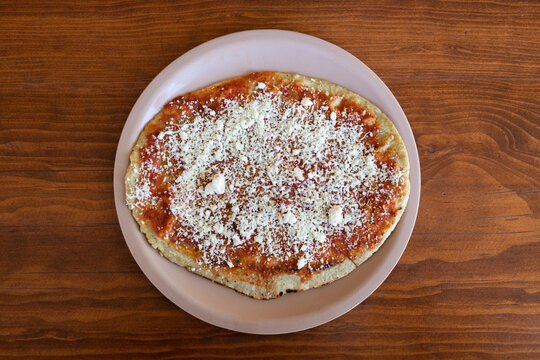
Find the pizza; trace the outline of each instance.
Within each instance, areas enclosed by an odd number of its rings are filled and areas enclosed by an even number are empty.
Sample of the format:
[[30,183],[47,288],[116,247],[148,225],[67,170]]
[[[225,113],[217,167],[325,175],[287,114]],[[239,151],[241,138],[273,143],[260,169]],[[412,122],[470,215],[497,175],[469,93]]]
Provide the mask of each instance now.
[[258,72],[220,82],[169,101],[146,125],[133,148],[125,180],[127,204],[149,243],[169,260],[195,273],[257,299],[271,299],[287,293],[318,287],[344,277],[377,251],[395,227],[405,209],[409,193],[409,165],[406,149],[394,125],[382,111],[367,100],[347,89],[330,82],[301,75],[275,72]]

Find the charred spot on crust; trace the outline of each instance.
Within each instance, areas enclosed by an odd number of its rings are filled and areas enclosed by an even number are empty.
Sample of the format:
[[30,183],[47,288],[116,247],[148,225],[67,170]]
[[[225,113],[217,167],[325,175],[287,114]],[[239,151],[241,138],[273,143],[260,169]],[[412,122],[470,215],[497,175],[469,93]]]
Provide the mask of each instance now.
[[297,291],[298,290],[291,289],[287,289],[286,292],[289,293],[296,293]]
[[338,264],[338,262],[332,262],[330,263],[324,264],[321,268],[317,269],[321,271],[329,268]]
[[285,294],[281,291],[279,294],[279,296],[283,296],[281,295]]

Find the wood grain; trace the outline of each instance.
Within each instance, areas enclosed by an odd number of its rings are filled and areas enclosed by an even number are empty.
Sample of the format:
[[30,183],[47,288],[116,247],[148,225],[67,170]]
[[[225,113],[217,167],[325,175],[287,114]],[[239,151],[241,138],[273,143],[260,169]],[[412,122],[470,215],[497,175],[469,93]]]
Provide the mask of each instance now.
[[[85,2],[41,2],[3,1],[0,5],[0,225],[0,359],[119,359],[268,358],[463,359],[540,359],[540,57],[540,3],[533,1],[420,1],[326,2],[274,1],[267,3],[235,0],[230,2],[188,1],[174,3],[89,0]],[[416,227],[406,252],[392,274],[372,296],[347,314],[327,324],[299,333],[267,337],[236,333],[213,327],[183,312],[162,296],[142,274],[126,247],[116,219],[112,189],[112,173],[117,142],[130,109],[149,81],[167,64],[196,45],[231,32],[259,28],[280,28],[308,33],[333,42],[360,58],[388,84],[406,112],[417,140],[422,169],[422,199]]]

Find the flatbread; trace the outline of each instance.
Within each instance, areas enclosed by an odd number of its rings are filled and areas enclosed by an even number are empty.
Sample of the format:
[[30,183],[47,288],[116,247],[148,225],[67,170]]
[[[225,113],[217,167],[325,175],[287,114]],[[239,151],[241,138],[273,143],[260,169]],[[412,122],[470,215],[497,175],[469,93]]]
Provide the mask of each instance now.
[[383,112],[367,100],[345,88],[326,81],[295,74],[262,72],[224,81],[171,100],[145,127],[133,149],[126,177],[126,202],[149,243],[169,260],[195,273],[257,299],[275,298],[285,293],[317,287],[345,276],[376,252],[393,230],[405,209],[409,193],[409,165],[406,149],[394,125]]

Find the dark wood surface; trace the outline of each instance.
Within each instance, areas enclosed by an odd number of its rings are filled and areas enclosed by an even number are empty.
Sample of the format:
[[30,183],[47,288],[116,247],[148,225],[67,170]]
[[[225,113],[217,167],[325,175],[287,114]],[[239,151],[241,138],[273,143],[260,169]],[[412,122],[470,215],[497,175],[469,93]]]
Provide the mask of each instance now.
[[[456,359],[540,359],[540,4],[536,1],[420,1],[400,2],[374,1],[363,4],[355,1],[319,2],[272,1],[268,3],[193,1],[171,5],[148,1],[23,2],[3,0],[0,5],[0,359],[40,359],[275,358]],[[211,326],[185,313],[161,295],[143,275],[128,251],[118,225],[114,207],[112,181],[116,145],[128,113],[143,89],[160,70],[187,50],[222,34],[257,28],[278,28],[304,32],[332,42],[360,58],[386,82],[401,104],[415,133],[422,165],[422,194],[417,223],[408,247],[394,272],[372,296],[347,314],[327,324],[296,334],[269,336],[240,334]]]

